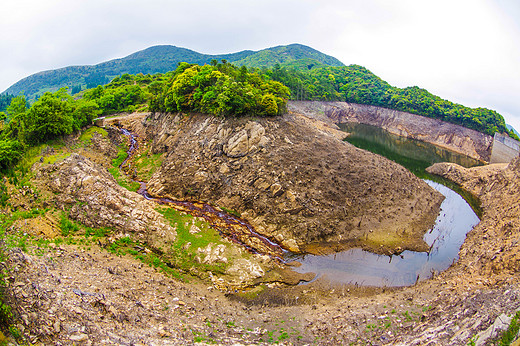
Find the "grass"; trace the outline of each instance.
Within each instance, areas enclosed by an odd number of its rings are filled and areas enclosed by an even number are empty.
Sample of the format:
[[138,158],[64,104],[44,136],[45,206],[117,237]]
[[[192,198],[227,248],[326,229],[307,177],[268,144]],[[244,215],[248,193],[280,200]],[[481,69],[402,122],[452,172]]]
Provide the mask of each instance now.
[[140,185],[138,182],[133,181],[126,175],[120,170],[120,166],[128,156],[127,149],[126,145],[123,145],[118,148],[118,153],[117,157],[112,160],[112,166],[109,171],[119,185],[131,191],[135,192],[139,189]]
[[[217,231],[210,227],[208,223],[204,221],[198,220],[194,217],[190,215],[171,208],[161,208],[157,210],[169,221],[171,226],[177,230],[177,238],[171,249],[172,262],[176,267],[188,271],[195,266],[200,271],[211,271],[214,273],[223,273],[229,265],[224,263],[207,264],[199,263],[196,259],[198,248],[204,248],[211,244],[217,245],[222,244],[226,245]],[[199,228],[201,232],[193,234],[189,232],[192,225]],[[187,243],[191,243],[190,247],[186,248]]]
[[104,137],[107,137],[108,135],[107,131],[104,129],[99,127],[93,126],[84,131],[79,138],[79,142],[85,145],[91,144],[91,140],[94,134],[97,133]]
[[136,170],[140,179],[144,181],[148,181],[158,168],[161,166],[164,159],[164,155],[160,153],[155,154],[151,154],[148,148],[146,151],[138,155],[134,160]]

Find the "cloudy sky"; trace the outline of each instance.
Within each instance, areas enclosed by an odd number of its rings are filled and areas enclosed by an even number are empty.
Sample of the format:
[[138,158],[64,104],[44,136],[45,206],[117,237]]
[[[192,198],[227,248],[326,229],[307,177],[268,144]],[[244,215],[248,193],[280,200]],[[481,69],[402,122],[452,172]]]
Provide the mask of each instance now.
[[390,84],[400,87],[418,85],[443,98],[472,107],[481,106],[499,111],[511,125],[520,130],[520,0],[325,0],[186,0],[17,0],[0,3],[0,92],[22,78],[40,71],[74,65],[96,64],[110,59],[122,57],[156,44],[170,44],[210,54],[235,52],[248,49],[257,50],[282,44],[301,43],[336,57],[344,63],[363,65]]

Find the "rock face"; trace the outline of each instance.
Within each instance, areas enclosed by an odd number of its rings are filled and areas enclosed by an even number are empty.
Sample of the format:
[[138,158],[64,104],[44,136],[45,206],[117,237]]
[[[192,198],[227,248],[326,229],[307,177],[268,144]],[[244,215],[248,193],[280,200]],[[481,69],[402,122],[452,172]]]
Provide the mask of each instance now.
[[49,188],[56,194],[55,199],[56,203],[64,208],[70,208],[70,217],[90,227],[109,227],[124,233],[131,233],[136,235],[151,246],[158,249],[175,240],[176,232],[163,218],[161,214],[154,210],[155,203],[148,201],[143,197],[120,186],[116,182],[107,170],[78,154],[74,154],[63,161],[40,169],[37,174],[37,178],[44,181]]
[[455,152],[463,154],[478,160],[489,162],[493,143],[493,137],[481,133],[464,127],[434,119],[394,110],[373,106],[339,102],[296,101],[288,102],[289,111],[306,114],[313,116],[320,115],[329,119],[336,123],[356,122],[376,126],[397,135],[428,142]]
[[360,246],[382,253],[395,252],[398,246],[402,249],[427,250],[422,236],[437,216],[442,196],[402,167],[388,160],[356,148],[338,139],[334,129],[326,124],[299,114],[267,119],[225,119],[200,115],[189,116],[166,114],[154,114],[133,129],[142,137],[152,141],[153,152],[168,152],[167,156],[162,166],[152,177],[148,184],[148,191],[153,195],[181,199],[199,200],[237,211],[254,226],[257,232],[276,240],[292,251],[332,251],[330,245],[334,244],[336,250],[353,246]]

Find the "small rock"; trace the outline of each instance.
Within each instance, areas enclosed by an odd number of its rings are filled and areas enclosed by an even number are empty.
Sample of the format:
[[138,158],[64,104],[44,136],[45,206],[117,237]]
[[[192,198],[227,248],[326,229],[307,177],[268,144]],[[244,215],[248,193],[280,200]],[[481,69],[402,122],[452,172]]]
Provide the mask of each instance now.
[[227,174],[231,171],[230,170],[227,164],[225,163],[224,163],[220,166],[219,171],[222,174]]
[[56,333],[60,333],[61,329],[61,324],[59,320],[58,320],[54,323],[53,328],[54,326],[54,332]]
[[196,234],[201,232],[200,228],[199,228],[194,224],[192,224],[189,231],[190,234]]
[[82,342],[88,340],[88,335],[86,334],[75,334],[70,336],[69,339],[73,341]]
[[159,334],[159,336],[163,338],[170,337],[171,335],[172,334],[165,330],[160,330],[158,334]]
[[77,314],[81,314],[83,313],[83,309],[79,307],[72,307],[71,311],[76,313]]
[[277,197],[283,194],[284,191],[283,190],[282,185],[278,183],[275,183],[271,185],[270,190],[272,197]]

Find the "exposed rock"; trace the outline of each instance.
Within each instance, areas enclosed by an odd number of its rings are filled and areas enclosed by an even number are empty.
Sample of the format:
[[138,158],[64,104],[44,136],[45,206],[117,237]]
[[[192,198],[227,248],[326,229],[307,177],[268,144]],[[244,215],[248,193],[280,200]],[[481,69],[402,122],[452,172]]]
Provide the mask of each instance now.
[[[188,116],[167,114],[154,114],[131,129],[152,142],[152,152],[167,152],[166,159],[149,181],[147,190],[153,195],[181,199],[195,199],[237,211],[254,225],[258,232],[268,237],[283,234],[283,244],[292,250],[301,250],[311,243],[322,244],[326,248],[333,243],[336,248],[358,246],[382,253],[393,253],[398,245],[403,249],[426,251],[427,246],[422,239],[423,233],[433,224],[443,197],[401,166],[381,157],[358,149],[339,139],[332,127],[317,120],[298,115],[259,119],[231,118],[225,119],[203,115]],[[374,232],[369,242],[366,236],[369,229]],[[410,236],[402,239],[403,229]]]
[[197,253],[198,253],[202,256],[201,260],[199,256],[199,263],[209,264],[213,264],[219,262],[223,263],[227,263],[228,261],[227,257],[222,256],[226,249],[225,245],[221,244],[216,246],[210,243],[204,249],[200,248],[197,249]]
[[436,164],[429,168],[428,171],[452,180],[468,191],[479,197],[484,213],[480,223],[474,229],[468,233],[466,240],[459,253],[460,259],[456,265],[471,271],[475,281],[479,280],[478,275],[498,279],[497,274],[505,274],[510,271],[515,272],[520,271],[520,247],[517,236],[520,229],[520,157],[508,164],[496,164],[466,169],[455,164]]
[[107,170],[78,154],[74,154],[62,161],[40,169],[37,173],[37,178],[41,181],[56,194],[55,199],[56,203],[62,207],[70,207],[70,216],[84,224],[91,227],[109,227],[124,233],[131,232],[154,248],[159,249],[176,239],[176,232],[162,216],[155,209],[155,203],[147,200],[138,194],[119,186]]

